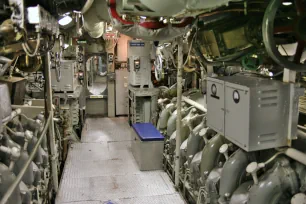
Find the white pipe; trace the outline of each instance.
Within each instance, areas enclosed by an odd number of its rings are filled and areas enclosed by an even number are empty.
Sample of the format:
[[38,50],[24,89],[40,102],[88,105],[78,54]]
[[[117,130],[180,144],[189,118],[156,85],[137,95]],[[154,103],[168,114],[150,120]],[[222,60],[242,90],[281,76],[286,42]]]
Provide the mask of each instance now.
[[91,7],[94,1],[95,0],[87,0],[84,6],[81,11],[82,14],[85,14]]
[[297,132],[297,136],[302,139],[306,139],[306,133],[303,131],[298,129]]
[[180,155],[181,137],[182,115],[181,111],[182,105],[182,84],[183,60],[183,43],[182,38],[177,38],[178,40],[178,59],[177,78],[177,110],[176,129],[176,148],[175,167],[175,185],[178,190],[179,186],[179,181],[180,163]]
[[193,106],[198,109],[204,112],[207,112],[207,109],[202,105],[184,96],[182,96],[183,101],[189,104],[189,105]]
[[299,128],[306,131],[306,127],[299,125],[298,124],[298,128]]
[[284,153],[289,157],[305,165],[306,165],[306,154],[304,154],[304,153],[293,148],[290,148],[286,149]]

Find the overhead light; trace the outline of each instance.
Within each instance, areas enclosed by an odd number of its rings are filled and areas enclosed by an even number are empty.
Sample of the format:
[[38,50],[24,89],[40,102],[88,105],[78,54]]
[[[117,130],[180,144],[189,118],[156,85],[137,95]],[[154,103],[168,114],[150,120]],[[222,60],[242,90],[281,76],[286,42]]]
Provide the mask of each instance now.
[[69,24],[70,22],[71,24],[72,18],[70,16],[66,16],[62,18],[57,22],[62,26],[64,26]]
[[285,6],[289,6],[292,5],[292,2],[288,1],[285,1],[281,3]]
[[69,46],[69,44],[64,44],[64,49],[67,49]]
[[146,16],[140,16],[141,19],[146,19]]

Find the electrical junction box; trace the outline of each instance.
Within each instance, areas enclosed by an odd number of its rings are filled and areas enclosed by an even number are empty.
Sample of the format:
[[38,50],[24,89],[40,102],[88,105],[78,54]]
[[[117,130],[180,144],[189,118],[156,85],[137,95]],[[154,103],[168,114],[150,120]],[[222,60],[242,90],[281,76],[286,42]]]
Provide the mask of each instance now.
[[294,84],[286,83],[279,81],[261,78],[241,76],[233,76],[229,77],[207,78],[207,125],[223,135],[229,140],[243,149],[247,151],[254,151],[286,146],[291,140],[296,138],[298,119],[298,105],[299,97],[303,94],[304,90],[295,86]]
[[128,41],[128,62],[129,80],[129,84],[133,86],[140,86],[142,89],[144,86],[148,86],[149,88],[153,88],[153,86],[151,80],[151,59],[150,54],[152,49],[152,45],[148,42],[137,40],[132,40]]
[[61,76],[60,81],[57,81],[57,78],[56,69],[51,69],[51,76],[52,84],[52,88],[54,91],[55,92],[67,92],[69,93],[74,92],[79,84],[78,78],[78,74],[77,70],[76,61],[72,60],[61,60],[60,69],[60,74]]

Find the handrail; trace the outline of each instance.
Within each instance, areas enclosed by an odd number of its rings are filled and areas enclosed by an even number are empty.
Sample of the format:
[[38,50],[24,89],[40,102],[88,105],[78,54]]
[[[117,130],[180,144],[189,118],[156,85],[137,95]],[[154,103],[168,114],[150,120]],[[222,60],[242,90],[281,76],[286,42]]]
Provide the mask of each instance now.
[[7,191],[2,198],[0,202],[0,204],[6,204],[8,200],[16,188],[19,184],[21,180],[27,169],[33,160],[37,152],[48,129],[52,118],[52,114],[50,114],[45,124],[45,126],[40,137],[35,145],[35,146],[28,159],[23,167],[14,181],[10,186]]

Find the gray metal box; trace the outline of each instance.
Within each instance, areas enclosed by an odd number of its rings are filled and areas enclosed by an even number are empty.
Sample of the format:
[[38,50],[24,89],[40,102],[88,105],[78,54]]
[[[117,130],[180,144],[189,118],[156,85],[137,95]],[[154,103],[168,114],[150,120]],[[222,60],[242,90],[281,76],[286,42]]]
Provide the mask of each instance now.
[[76,62],[73,60],[61,60],[61,64],[60,68],[61,72],[61,79],[58,83],[56,76],[56,71],[55,69],[51,69],[51,75],[52,85],[52,89],[56,92],[74,92],[78,85],[79,85],[78,80]]
[[303,89],[294,86],[296,85],[274,80],[253,77],[237,76],[230,77],[208,78],[207,90],[207,105],[208,109],[207,118],[207,122],[210,127],[222,134],[229,140],[243,149],[247,151],[253,151],[274,148],[283,146],[287,146],[290,141],[296,137],[298,117],[298,99],[303,93]]
[[163,155],[164,141],[141,141],[135,132],[135,138],[132,142],[132,153],[141,171],[162,170],[163,168],[162,162],[163,158]]
[[131,40],[129,41],[128,42],[128,61],[129,81],[130,85],[135,86],[142,86],[140,87],[147,86],[152,87],[151,76],[151,59],[150,54],[152,49],[152,45],[148,42],[137,40]]

